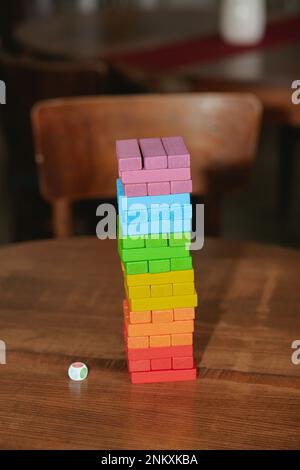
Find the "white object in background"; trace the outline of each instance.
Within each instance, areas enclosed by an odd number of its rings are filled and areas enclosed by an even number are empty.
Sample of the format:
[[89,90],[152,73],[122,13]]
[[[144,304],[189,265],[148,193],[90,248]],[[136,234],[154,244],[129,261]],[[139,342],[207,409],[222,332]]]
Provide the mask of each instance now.
[[82,381],[86,379],[88,375],[88,370],[87,366],[83,363],[79,362],[77,362],[70,365],[68,372],[69,378],[74,381]]
[[266,26],[266,4],[265,0],[222,0],[221,19],[221,34],[226,42],[237,45],[248,45],[255,44],[261,41],[264,35]]

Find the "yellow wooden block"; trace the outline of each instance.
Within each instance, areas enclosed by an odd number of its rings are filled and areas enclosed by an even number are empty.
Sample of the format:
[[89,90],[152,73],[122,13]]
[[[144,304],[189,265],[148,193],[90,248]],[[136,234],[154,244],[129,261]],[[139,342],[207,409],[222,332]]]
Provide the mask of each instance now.
[[149,346],[149,337],[128,337],[127,340],[127,345],[129,349],[133,349],[148,348]]
[[168,323],[173,321],[174,319],[173,310],[171,309],[169,310],[153,310],[152,313],[152,322],[155,323]]
[[125,273],[124,274],[127,286],[150,285],[156,285],[174,283],[194,282],[194,270],[175,271],[172,271],[163,273],[151,274],[150,273],[146,274],[129,275]]
[[157,323],[139,324],[133,325],[126,322],[126,329],[128,337],[140,337],[149,336],[168,335],[184,333],[190,333],[194,331],[194,321],[190,320],[188,321],[184,321],[164,323]]
[[150,348],[159,347],[170,347],[171,345],[171,336],[169,335],[162,335],[158,336],[150,336],[150,344],[149,342]]
[[130,298],[139,299],[145,298],[149,298],[151,295],[150,288],[151,287],[146,285],[144,286],[140,286],[126,287],[127,296]]
[[173,295],[173,288],[172,284],[164,284],[160,285],[152,285],[151,288],[151,297],[169,297]]
[[173,310],[174,316],[174,320],[177,321],[190,320],[194,320],[195,318],[195,309],[193,308],[177,308]]
[[187,282],[183,283],[177,283],[173,284],[173,295],[175,296],[188,295],[193,294],[195,290],[195,286],[194,282]]
[[174,346],[192,345],[193,343],[193,334],[187,333],[182,333],[180,334],[173,334],[171,337],[171,345]]
[[166,297],[154,298],[155,297],[140,299],[129,299],[130,311],[144,311],[148,310],[171,309],[187,307],[196,307],[198,302],[196,291],[193,295],[179,296]]

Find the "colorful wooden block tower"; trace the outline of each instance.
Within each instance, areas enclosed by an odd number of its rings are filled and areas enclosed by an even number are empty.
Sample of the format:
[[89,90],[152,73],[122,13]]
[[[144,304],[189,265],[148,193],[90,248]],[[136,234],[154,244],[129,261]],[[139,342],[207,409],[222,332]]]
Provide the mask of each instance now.
[[192,190],[190,156],[182,137],[167,137],[154,139],[124,140],[117,141],[116,148],[119,172],[117,183],[119,218],[118,219],[118,247],[123,269],[126,298],[123,303],[124,319],[124,334],[129,373],[132,383],[143,383],[194,380],[196,376],[193,355],[193,339],[195,312],[197,301],[194,280],[194,272],[190,252],[192,213],[190,194]]

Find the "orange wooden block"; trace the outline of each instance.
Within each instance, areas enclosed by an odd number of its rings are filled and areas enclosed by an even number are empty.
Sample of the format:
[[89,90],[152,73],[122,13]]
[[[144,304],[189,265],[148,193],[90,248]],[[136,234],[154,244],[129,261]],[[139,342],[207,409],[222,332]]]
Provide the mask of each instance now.
[[130,350],[130,348],[134,349],[143,348],[148,348],[149,346],[149,337],[128,337],[127,340],[127,345]]
[[137,337],[146,336],[169,335],[183,333],[192,333],[194,330],[194,321],[181,321],[165,323],[157,323],[135,324],[129,324],[128,320],[124,320],[126,321],[127,336],[130,337],[134,336]]
[[131,360],[129,361],[128,362],[128,368],[129,372],[137,372],[150,371],[151,367],[151,365],[150,360],[137,360],[133,361]]
[[193,357],[173,357],[172,360],[172,368],[177,370],[178,369],[190,369],[194,368],[194,361]]
[[151,311],[146,311],[142,312],[129,312],[129,322],[132,324],[141,324],[150,323],[151,321]]
[[187,333],[183,334],[183,333],[179,334],[172,334],[171,337],[171,345],[174,346],[185,345],[189,345],[193,344],[193,334]]
[[162,335],[158,336],[150,336],[150,348],[155,347],[170,347],[171,345],[171,336],[169,335]]
[[173,321],[173,310],[153,310],[152,313],[152,322],[155,323],[168,323]]
[[170,358],[163,358],[159,359],[152,359],[151,362],[151,370],[168,370],[172,369],[172,359]]
[[195,308],[191,307],[192,308],[178,308],[174,309],[174,319],[175,321],[194,320],[195,318]]

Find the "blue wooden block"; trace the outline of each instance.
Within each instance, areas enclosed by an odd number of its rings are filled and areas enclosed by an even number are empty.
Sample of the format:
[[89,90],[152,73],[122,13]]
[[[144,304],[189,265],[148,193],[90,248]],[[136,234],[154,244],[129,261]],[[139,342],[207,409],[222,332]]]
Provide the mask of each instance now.
[[120,220],[121,228],[123,236],[136,236],[152,234],[166,234],[184,232],[190,232],[192,228],[191,219],[181,220],[176,219],[172,221],[168,220],[163,220],[147,222],[135,223],[134,221],[130,223],[125,223]]

